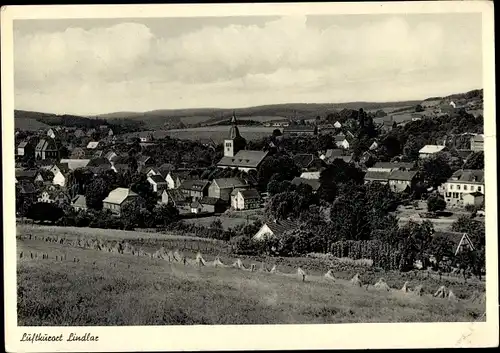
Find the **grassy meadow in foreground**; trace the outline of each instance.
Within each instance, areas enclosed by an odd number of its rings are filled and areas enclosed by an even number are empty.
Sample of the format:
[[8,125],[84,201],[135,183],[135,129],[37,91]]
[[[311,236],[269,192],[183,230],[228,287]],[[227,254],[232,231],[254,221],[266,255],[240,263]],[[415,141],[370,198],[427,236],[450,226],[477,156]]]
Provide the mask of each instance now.
[[[209,324],[255,324],[385,322],[417,322],[472,321],[480,318],[485,306],[466,301],[452,302],[427,296],[419,297],[397,291],[387,292],[351,287],[344,279],[331,283],[320,276],[309,276],[304,284],[294,275],[249,272],[230,268],[197,267],[169,263],[164,260],[109,253],[35,240],[18,240],[18,254],[23,251],[23,257],[18,259],[18,325],[150,325]],[[30,253],[43,253],[49,254],[49,259],[31,258]]]

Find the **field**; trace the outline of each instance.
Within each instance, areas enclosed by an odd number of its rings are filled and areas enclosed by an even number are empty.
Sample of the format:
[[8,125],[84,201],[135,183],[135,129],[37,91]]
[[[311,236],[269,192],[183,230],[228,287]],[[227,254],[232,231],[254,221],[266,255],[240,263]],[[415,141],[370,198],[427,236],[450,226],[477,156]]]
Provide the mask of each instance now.
[[[222,143],[224,139],[228,137],[230,126],[208,126],[210,127],[205,127],[182,129],[174,129],[166,131],[165,134],[173,138],[192,140],[200,140],[211,139],[218,143]],[[242,136],[247,140],[257,140],[272,135],[274,128],[270,127],[261,127],[239,126],[239,130]]]
[[[382,291],[369,287],[353,287],[347,280],[351,274],[335,270],[336,281],[332,282],[323,277],[320,259],[261,259],[269,269],[272,263],[278,264],[279,274],[209,266],[213,256],[203,254],[208,266],[201,267],[142,256],[107,252],[44,241],[39,236],[54,236],[53,227],[18,226],[18,235],[24,236],[17,240],[18,268],[18,325],[124,325],[225,324],[328,323],[370,322],[430,322],[483,320],[484,304],[464,299],[455,302],[426,295],[418,296],[396,290]],[[383,276],[391,287],[401,286],[403,278],[396,278],[396,274],[384,273],[374,274],[362,273],[361,278],[368,283]],[[69,237],[105,237],[106,231],[98,232],[94,229],[81,230],[78,234],[72,229],[63,229],[57,234]],[[460,298],[479,286],[472,284],[446,282],[447,287],[451,288]],[[121,239],[146,239],[146,233],[126,232]],[[304,283],[296,274],[297,266],[304,268],[308,275]],[[175,236],[148,234],[156,240],[177,240]],[[414,279],[409,284],[423,283],[424,287],[431,286],[432,280]],[[244,265],[257,264],[259,259],[242,258]],[[220,258],[227,265],[235,259],[226,254]],[[27,233],[38,234],[37,239],[27,239]],[[190,258],[194,257],[194,252],[185,251],[185,255]],[[114,239],[118,234],[109,234]]]
[[247,219],[238,217],[214,216],[209,217],[195,218],[185,219],[184,222],[189,223],[196,224],[200,226],[208,227],[213,221],[217,219],[221,221],[224,230],[228,230],[229,228],[233,228],[239,225],[244,225],[253,223],[253,220],[249,219],[247,223]]

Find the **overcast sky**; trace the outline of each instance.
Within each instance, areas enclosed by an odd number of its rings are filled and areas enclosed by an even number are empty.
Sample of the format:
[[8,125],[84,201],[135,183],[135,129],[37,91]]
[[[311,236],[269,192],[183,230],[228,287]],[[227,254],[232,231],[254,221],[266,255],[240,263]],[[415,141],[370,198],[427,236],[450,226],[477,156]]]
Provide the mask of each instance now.
[[15,108],[55,113],[94,114],[121,111],[143,111],[163,109],[213,107],[232,108],[278,103],[314,103],[360,101],[391,101],[417,99],[466,91],[482,87],[481,14],[428,14],[424,15],[356,15],[281,17],[172,18],[152,19],[46,20],[17,20],[14,24]]

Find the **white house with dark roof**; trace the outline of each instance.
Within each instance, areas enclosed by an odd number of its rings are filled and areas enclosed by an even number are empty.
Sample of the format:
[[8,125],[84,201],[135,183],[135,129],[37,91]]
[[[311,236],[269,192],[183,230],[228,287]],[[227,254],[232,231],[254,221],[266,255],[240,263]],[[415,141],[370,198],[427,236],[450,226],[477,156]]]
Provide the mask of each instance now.
[[473,136],[472,136],[470,140],[470,147],[472,151],[476,152],[480,151],[484,151],[484,134],[478,134]]
[[339,134],[341,135],[336,135],[334,138],[335,143],[337,147],[338,148],[349,149],[350,145],[348,140],[345,135]]
[[161,193],[163,190],[167,188],[167,183],[165,179],[160,175],[151,175],[147,177],[147,181],[151,184],[153,191],[157,193]]
[[368,171],[377,172],[392,172],[396,170],[409,170],[413,169],[414,165],[414,163],[399,162],[398,163],[386,162],[376,162],[373,166],[368,168]]
[[211,182],[207,180],[184,180],[178,188],[184,193],[187,199],[188,198],[195,200],[203,198],[204,196],[208,196],[208,188]]
[[109,209],[113,213],[119,216],[121,213],[122,207],[125,202],[132,199],[138,199],[139,195],[127,188],[116,188],[110,192],[108,196],[103,200],[103,209]]
[[86,197],[83,195],[77,195],[72,201],[72,206],[76,211],[85,210],[87,209]]
[[395,170],[389,174],[388,181],[390,188],[395,192],[402,192],[406,190],[411,190],[415,185],[417,178],[417,171]]
[[[474,204],[479,203],[480,195],[476,194],[479,193],[483,195],[482,201],[484,201],[485,187],[484,170],[458,170],[448,179],[446,183],[441,186],[440,189],[449,207],[463,207],[469,204]],[[471,194],[471,196],[465,197],[466,194]]]
[[79,168],[83,168],[87,166],[89,164],[90,160],[91,159],[61,159],[60,162],[68,165],[69,170],[74,170]]
[[239,188],[233,190],[231,194],[231,207],[235,210],[240,210],[255,209],[260,207],[260,195],[258,191],[254,188],[248,189],[243,189]]
[[240,188],[248,188],[249,186],[245,181],[239,178],[217,178],[212,181],[208,189],[208,196],[219,199],[228,203],[230,202],[230,196],[233,190]]

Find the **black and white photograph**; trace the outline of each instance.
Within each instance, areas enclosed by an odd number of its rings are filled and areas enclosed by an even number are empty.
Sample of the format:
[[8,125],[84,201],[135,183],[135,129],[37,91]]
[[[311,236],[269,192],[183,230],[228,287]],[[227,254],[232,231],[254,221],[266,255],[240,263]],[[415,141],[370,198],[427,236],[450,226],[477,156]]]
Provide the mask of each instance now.
[[[74,342],[90,352],[107,339],[91,327],[185,327],[184,339],[191,340],[188,328],[233,327],[269,327],[307,325],[309,332],[326,324],[466,323],[485,324],[483,343],[494,343],[491,327],[498,329],[498,313],[487,311],[486,288],[497,284],[496,171],[494,90],[493,77],[493,32],[492,2],[479,1],[467,12],[464,1],[431,10],[432,1],[420,11],[397,11],[396,7],[363,11],[317,10],[304,4],[303,11],[267,11],[266,5],[229,6],[203,5],[214,12],[189,17],[189,10],[201,5],[184,5],[180,15],[168,11],[170,5],[143,6],[139,12],[106,12],[106,6],[93,6],[95,16],[78,15],[86,6],[65,10],[58,5],[25,17],[21,8],[7,7],[11,27],[2,34],[2,112],[4,201],[4,241],[11,261],[11,313],[15,328],[12,346],[43,350]],[[498,288],[489,288],[488,307],[498,308]],[[449,337],[459,346],[467,344],[469,332]],[[348,325],[329,326],[331,333]],[[8,43],[10,59],[3,61]]]

